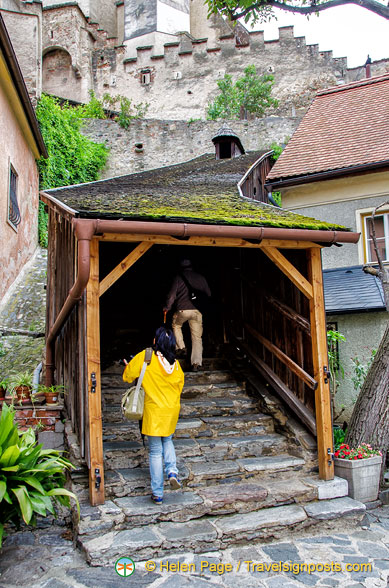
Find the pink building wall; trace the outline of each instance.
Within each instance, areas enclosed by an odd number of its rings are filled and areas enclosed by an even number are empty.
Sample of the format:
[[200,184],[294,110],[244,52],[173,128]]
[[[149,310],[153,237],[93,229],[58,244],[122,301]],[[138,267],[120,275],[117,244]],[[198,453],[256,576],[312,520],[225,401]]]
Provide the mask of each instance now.
[[[39,185],[38,171],[34,156],[24,135],[21,126],[0,82],[0,138],[1,142],[0,157],[0,302],[5,293],[15,280],[25,263],[31,258],[38,244],[38,234],[37,223],[38,219]],[[11,163],[17,174],[17,194],[19,207],[21,215],[21,221],[15,230],[8,221],[9,176]]]

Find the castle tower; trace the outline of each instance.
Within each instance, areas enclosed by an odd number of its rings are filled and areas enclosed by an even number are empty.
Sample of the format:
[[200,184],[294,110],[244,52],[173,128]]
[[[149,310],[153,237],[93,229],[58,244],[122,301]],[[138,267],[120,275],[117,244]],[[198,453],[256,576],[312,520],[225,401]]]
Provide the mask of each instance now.
[[219,15],[215,14],[208,19],[208,6],[204,4],[204,0],[190,0],[190,34],[196,39],[208,38],[207,47],[213,47],[217,46],[219,39],[221,35],[231,34],[231,29],[229,26]]
[[189,31],[190,25],[189,8],[189,4],[188,0],[148,0],[124,0],[124,43],[127,48],[127,56],[129,57],[136,52],[136,47],[140,46],[151,45],[154,47],[154,52],[163,52],[163,44],[176,40],[176,34],[181,31]]

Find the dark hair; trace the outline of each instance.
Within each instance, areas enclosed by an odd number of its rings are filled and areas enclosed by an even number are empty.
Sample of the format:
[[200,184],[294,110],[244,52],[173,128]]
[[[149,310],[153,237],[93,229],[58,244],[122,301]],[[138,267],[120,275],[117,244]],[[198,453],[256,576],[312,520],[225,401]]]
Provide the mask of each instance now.
[[176,340],[172,330],[168,329],[163,326],[156,329],[154,346],[153,347],[155,351],[160,351],[170,364],[173,365],[176,359]]

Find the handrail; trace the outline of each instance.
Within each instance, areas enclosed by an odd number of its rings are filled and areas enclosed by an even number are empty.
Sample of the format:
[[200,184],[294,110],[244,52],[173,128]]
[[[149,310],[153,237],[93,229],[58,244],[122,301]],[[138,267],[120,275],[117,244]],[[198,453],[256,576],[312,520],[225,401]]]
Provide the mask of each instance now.
[[257,356],[246,342],[242,340],[233,333],[230,333],[235,340],[237,345],[238,346],[245,351],[253,365],[270,384],[288,406],[308,428],[313,435],[317,436],[316,423],[315,418],[311,411],[305,405],[282,381],[266,363]]
[[271,352],[299,378],[313,390],[316,390],[318,386],[318,382],[304,370],[295,362],[281,350],[277,347],[274,344],[264,337],[250,325],[244,322],[244,325],[248,332]]

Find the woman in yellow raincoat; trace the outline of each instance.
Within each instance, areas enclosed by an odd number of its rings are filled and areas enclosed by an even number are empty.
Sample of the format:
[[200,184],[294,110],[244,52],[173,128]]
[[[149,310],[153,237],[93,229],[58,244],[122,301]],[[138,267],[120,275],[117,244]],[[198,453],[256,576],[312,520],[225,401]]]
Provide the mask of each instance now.
[[[171,488],[176,489],[181,487],[176,464],[176,455],[172,438],[177,424],[180,408],[180,397],[184,383],[184,374],[175,356],[176,350],[176,341],[172,331],[161,326],[156,332],[154,342],[152,359],[145,372],[142,384],[145,391],[145,398],[142,429],[142,434],[148,436],[150,474],[151,480],[152,500],[157,504],[161,504],[163,499],[163,462]],[[144,362],[145,350],[138,354],[127,364],[123,374],[123,381],[131,382],[139,377]]]

